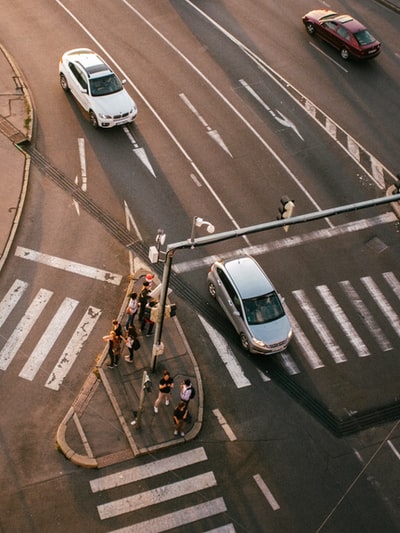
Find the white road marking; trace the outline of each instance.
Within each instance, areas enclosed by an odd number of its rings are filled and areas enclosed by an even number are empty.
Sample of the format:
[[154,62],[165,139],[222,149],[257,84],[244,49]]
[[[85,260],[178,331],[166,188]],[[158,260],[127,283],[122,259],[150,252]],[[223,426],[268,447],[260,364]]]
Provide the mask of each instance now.
[[330,332],[318,313],[307,297],[303,290],[297,290],[292,292],[301,308],[308,318],[310,323],[333,358],[336,363],[341,363],[347,361],[346,357],[340,348],[336,343]]
[[384,278],[391,288],[396,296],[400,301],[400,284],[394,273],[390,272],[382,273]]
[[329,56],[329,55],[324,52],[317,46],[312,42],[310,41],[309,43],[312,47],[333,63],[342,70],[347,73],[348,73],[348,70],[347,70],[341,65],[336,61]]
[[219,410],[220,409],[215,409],[214,408],[213,413],[216,417],[222,428],[224,430],[230,441],[234,441],[238,439],[237,438],[232,430]]
[[16,279],[0,303],[0,328],[2,326],[17,304],[24,292],[28,286],[28,283],[20,280]]
[[296,342],[303,354],[303,355],[309,364],[312,369],[321,368],[325,366],[312,346],[309,340],[306,336],[292,313],[286,304],[284,304],[285,310],[288,316],[292,326],[293,332],[293,340]]
[[267,374],[267,372],[263,372],[261,369],[257,369],[258,372],[262,380],[262,381],[267,382],[271,381],[271,380]]
[[288,119],[278,110],[274,111],[270,108],[246,81],[242,79],[238,80],[241,84],[262,107],[267,110],[272,117],[280,124],[285,127],[292,129],[298,136],[302,141],[304,141],[303,137],[302,137],[294,123]]
[[[215,498],[215,499],[196,505],[185,508],[181,510],[165,514],[153,519],[151,519],[112,531],[109,533],[159,533],[176,528],[180,528],[189,524],[227,511],[223,498]],[[211,531],[222,533],[234,533],[235,530],[231,524]]]
[[78,138],[78,144],[80,161],[81,171],[81,175],[82,183],[81,187],[84,192],[88,191],[87,190],[87,176],[86,167],[85,146],[85,142],[84,138]]
[[354,307],[372,335],[382,350],[387,351],[392,350],[393,348],[382,330],[375,320],[373,316],[349,281],[346,280],[339,283],[353,307]]
[[238,388],[246,387],[251,385],[250,381],[246,377],[237,359],[223,336],[213,328],[209,324],[204,318],[198,315],[203,326],[209,336],[211,341],[214,345],[219,356],[224,363],[236,386]]
[[367,276],[360,279],[364,285],[373,298],[376,304],[380,309],[398,336],[400,336],[400,321],[399,317],[392,307],[386,299],[383,294],[377,286],[375,282],[371,277]]
[[193,114],[197,117],[200,122],[205,128],[207,130],[207,134],[232,158],[233,157],[218,131],[214,129],[213,131],[211,128],[195,107],[184,93],[178,94],[185,104]]
[[58,310],[48,325],[44,333],[39,341],[19,374],[20,377],[32,381],[36,375],[41,365],[46,358],[49,352],[56,341],[79,302],[70,298],[65,298]]
[[284,351],[279,354],[278,355],[278,356],[281,360],[282,366],[285,368],[289,375],[295,375],[300,373],[300,371],[295,362],[292,358],[289,353]]
[[184,452],[162,459],[150,462],[150,463],[134,467],[95,479],[90,481],[90,486],[93,493],[114,488],[162,474],[207,460],[207,456],[203,447]]
[[35,298],[30,305],[0,352],[0,370],[6,370],[30,332],[33,326],[53,294],[54,293],[45,289],[40,289]]
[[344,333],[359,357],[364,357],[370,355],[367,347],[349,320],[347,316],[329,289],[326,285],[321,285],[316,287],[316,289],[325,303],[334,318]]
[[253,478],[263,494],[274,511],[275,511],[281,508],[280,507],[278,503],[265,483],[259,474],[255,474]]
[[62,383],[78,356],[78,355],[100,316],[101,312],[100,310],[93,307],[89,307],[85,314],[60,358],[50,374],[45,386],[54,390],[59,390]]
[[[391,212],[368,219],[364,219],[332,228],[328,228],[314,231],[307,234],[297,236],[293,236],[255,246],[251,246],[237,250],[231,253],[224,254],[225,258],[246,254],[254,256],[261,255],[282,249],[291,248],[297,246],[304,245],[308,243],[348,234],[355,232],[364,230],[377,225],[397,222],[397,218],[395,214]],[[220,259],[220,255],[212,255],[196,260],[178,263],[175,263],[172,268],[177,273],[183,273],[208,266],[218,259]]]
[[133,146],[133,152],[139,159],[142,163],[153,176],[155,179],[156,177],[153,167],[150,162],[146,152],[144,148],[140,147],[136,141],[133,135],[127,126],[123,126],[123,130],[127,136]]
[[120,284],[122,279],[121,275],[116,274],[92,267],[46,254],[26,248],[18,246],[16,250],[15,255],[21,258],[33,261],[69,272],[88,277],[116,285]]
[[100,505],[97,507],[99,515],[102,520],[147,507],[159,503],[168,501],[199,491],[216,486],[217,483],[214,475],[211,471],[196,476],[140,493],[133,495],[111,502]]
[[390,447],[397,458],[399,461],[400,459],[400,455],[399,451],[398,451],[390,440],[387,441],[387,442]]

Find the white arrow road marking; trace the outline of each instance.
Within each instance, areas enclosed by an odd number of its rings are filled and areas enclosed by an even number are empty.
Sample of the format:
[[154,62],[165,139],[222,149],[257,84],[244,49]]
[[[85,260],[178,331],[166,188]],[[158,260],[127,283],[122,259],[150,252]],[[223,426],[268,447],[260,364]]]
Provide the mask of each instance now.
[[54,293],[45,289],[40,289],[35,298],[30,305],[21,319],[19,323],[5,344],[0,352],[0,370],[6,370],[14,358],[26,338],[29,334],[36,321],[47,304],[53,294]]
[[35,378],[35,377],[42,363],[43,363],[55,342],[65,326],[79,302],[70,298],[65,298],[58,310],[48,325],[44,333],[39,341],[18,376],[31,381]]
[[45,265],[88,277],[98,280],[107,282],[112,284],[119,285],[122,280],[122,276],[120,275],[92,267],[68,260],[49,255],[29,249],[19,246],[16,249],[15,255],[21,258],[37,262]]
[[149,171],[156,179],[156,177],[155,173],[151,165],[145,150],[139,146],[131,132],[128,127],[124,126],[123,130],[127,136],[133,146],[133,151],[135,155],[139,158],[142,163]]
[[100,310],[93,307],[89,307],[57,363],[51,372],[45,386],[51,389],[58,391],[65,377],[68,373],[78,356],[83,346],[90,334],[101,314]]
[[246,377],[235,356],[224,338],[199,315],[199,318],[211,341],[214,345],[218,354],[222,360],[231,376],[237,388],[247,387],[251,385],[250,381]]
[[198,119],[202,125],[206,128],[208,134],[227,154],[231,157],[233,157],[227,146],[220,135],[216,129],[212,130],[211,128],[195,107],[183,92],[179,96],[190,110]]
[[276,121],[285,127],[292,129],[299,137],[303,141],[304,141],[303,137],[302,137],[297,128],[292,121],[291,121],[286,117],[279,111],[274,112],[262,99],[254,90],[245,80],[241,79],[240,82],[245,89],[265,108],[271,115]]

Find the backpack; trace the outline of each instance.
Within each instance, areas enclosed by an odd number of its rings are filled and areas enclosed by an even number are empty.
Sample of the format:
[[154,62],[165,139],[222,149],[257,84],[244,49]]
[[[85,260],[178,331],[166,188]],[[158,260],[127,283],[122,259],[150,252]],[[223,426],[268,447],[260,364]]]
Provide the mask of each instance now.
[[191,384],[191,392],[190,399],[193,399],[195,397],[196,393],[196,392],[193,386]]

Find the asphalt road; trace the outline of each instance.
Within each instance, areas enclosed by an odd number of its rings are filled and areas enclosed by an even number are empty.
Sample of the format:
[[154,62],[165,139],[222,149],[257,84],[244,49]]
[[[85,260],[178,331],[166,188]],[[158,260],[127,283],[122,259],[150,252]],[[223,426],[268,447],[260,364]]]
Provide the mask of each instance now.
[[[371,179],[377,169],[350,157],[341,144],[342,136],[332,137],[265,72],[265,64],[316,105],[392,173],[397,171],[396,147],[399,141],[397,19],[376,3],[351,6],[354,15],[374,22],[374,33],[385,36],[385,54],[367,65],[340,62],[335,52],[316,42],[312,47],[298,19],[310,8],[304,1],[294,9],[274,4],[222,3],[159,2],[98,4],[38,0],[26,6],[4,5],[1,26],[2,41],[16,59],[30,84],[37,115],[35,146],[55,167],[73,181],[82,175],[77,139],[84,139],[89,198],[125,225],[125,201],[146,243],[152,244],[158,227],[164,228],[171,243],[188,237],[195,214],[213,222],[218,232],[275,219],[281,195],[290,194],[296,201],[296,214],[382,195],[388,178]],[[400,523],[396,489],[400,433],[395,422],[338,439],[286,388],[274,378],[271,364],[245,358],[228,323],[224,336],[227,346],[206,333],[194,311],[182,301],[182,321],[206,381],[207,415],[199,442],[184,449],[205,446],[207,464],[176,472],[173,467],[162,477],[96,494],[88,483],[106,473],[78,471],[53,450],[54,431],[93,362],[88,356],[76,363],[58,392],[43,386],[51,363],[32,381],[22,380],[15,366],[0,375],[3,413],[1,425],[3,485],[2,498],[8,510],[1,519],[3,531],[112,530],[201,503],[223,497],[226,510],[192,524],[194,532],[230,524],[237,530],[306,531],[395,531]],[[321,401],[338,416],[397,399],[398,331],[389,322],[399,314],[398,293],[382,274],[398,274],[398,224],[384,208],[291,228],[288,235],[278,231],[177,254],[175,265],[183,280],[210,306],[204,278],[212,255],[251,249],[276,284],[309,343],[298,335],[287,354],[277,359],[292,384]],[[127,253],[102,224],[80,209],[57,185],[33,166],[27,207],[15,244],[123,275],[128,273]],[[127,88],[140,106],[136,125],[124,130],[94,131],[74,101],[63,93],[58,83],[57,60],[65,50],[79,46],[95,47],[128,80]],[[97,353],[102,335],[119,304],[123,287],[63,274],[13,256],[2,272],[1,293],[5,293],[16,277],[27,282],[32,296],[43,288],[54,292],[56,301],[41,319],[47,325],[56,308],[67,296],[102,312],[85,347],[85,354]],[[191,488],[183,499],[173,497],[155,510],[147,508],[101,521],[98,506],[158,486],[167,486],[176,480],[189,479]],[[324,287],[328,287],[365,345],[354,345],[336,318]],[[365,315],[351,304],[349,285],[372,312],[379,328],[368,329]],[[221,355],[236,359],[248,382],[240,388]],[[200,489],[192,478],[211,470],[217,481],[212,487]],[[222,413],[236,438],[230,441],[214,410]],[[395,314],[378,307],[375,284]],[[40,334],[34,331],[20,360],[34,347]],[[64,347],[71,332],[67,327],[58,343]],[[370,221],[363,230],[356,225],[361,218]],[[92,16],[99,8],[107,11],[106,17]],[[108,473],[122,471],[128,464],[108,469]],[[322,335],[324,323],[334,339]],[[149,457],[141,462],[150,463],[161,457]],[[210,21],[196,8],[207,10]],[[251,59],[244,46],[256,54]],[[2,336],[12,335],[12,325]]]

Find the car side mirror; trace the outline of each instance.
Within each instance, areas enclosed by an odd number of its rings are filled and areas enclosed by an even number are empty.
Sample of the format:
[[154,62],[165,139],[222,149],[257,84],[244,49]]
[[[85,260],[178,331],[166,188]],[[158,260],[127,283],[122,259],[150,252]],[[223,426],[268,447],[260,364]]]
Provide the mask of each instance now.
[[126,80],[124,79],[121,80],[122,85],[126,84]]

